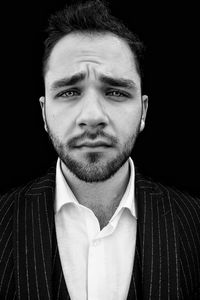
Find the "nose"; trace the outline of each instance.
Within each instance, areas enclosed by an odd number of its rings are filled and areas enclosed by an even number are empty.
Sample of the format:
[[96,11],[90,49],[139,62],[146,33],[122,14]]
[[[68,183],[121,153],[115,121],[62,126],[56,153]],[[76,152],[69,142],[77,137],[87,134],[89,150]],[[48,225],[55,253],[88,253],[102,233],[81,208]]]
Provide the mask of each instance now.
[[91,93],[87,95],[81,100],[82,103],[80,111],[76,121],[77,125],[85,129],[103,129],[108,123],[108,117],[106,113],[105,108],[103,105],[101,97],[95,93]]

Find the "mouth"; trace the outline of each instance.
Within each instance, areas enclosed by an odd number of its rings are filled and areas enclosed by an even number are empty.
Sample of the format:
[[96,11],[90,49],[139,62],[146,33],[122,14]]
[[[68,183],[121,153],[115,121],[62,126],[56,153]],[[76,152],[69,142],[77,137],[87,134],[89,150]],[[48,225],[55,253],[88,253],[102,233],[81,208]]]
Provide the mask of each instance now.
[[108,148],[112,147],[111,144],[105,142],[99,141],[95,142],[91,142],[87,141],[89,142],[83,142],[77,145],[76,144],[76,148]]

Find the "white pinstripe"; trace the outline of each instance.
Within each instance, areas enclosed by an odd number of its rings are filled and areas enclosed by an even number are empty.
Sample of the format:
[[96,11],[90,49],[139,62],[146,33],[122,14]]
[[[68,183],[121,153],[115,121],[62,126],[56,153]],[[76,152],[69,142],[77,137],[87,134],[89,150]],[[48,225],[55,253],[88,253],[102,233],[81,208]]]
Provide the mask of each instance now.
[[2,285],[4,278],[8,263],[10,259],[12,254],[13,254],[13,250],[11,250],[7,260],[5,266],[2,276],[0,284],[0,290],[1,292]]
[[[200,269],[199,262],[199,255],[200,255],[196,247],[196,242],[195,244],[193,233],[191,229],[190,225],[186,216],[179,204],[178,204],[176,200],[177,207],[178,205],[179,207],[179,208],[186,221],[186,223],[187,223],[190,230],[193,241],[193,244],[195,248],[195,251],[197,255],[197,259],[198,269]],[[196,233],[198,233],[194,220],[190,212],[190,210],[189,212],[187,206],[185,206],[187,210],[190,215],[194,225],[196,232]],[[197,235],[197,238],[199,241],[200,244],[200,238],[198,234]]]
[[158,207],[158,200],[157,203],[157,207],[158,223],[158,227],[159,237],[158,235],[159,241],[159,299],[161,299],[161,277],[162,279],[161,274],[162,274],[161,269],[162,260],[161,253],[161,243],[160,228],[160,219]]
[[[170,282],[169,273],[170,275],[169,266],[169,245],[168,236],[167,223],[166,218],[167,217],[163,216],[165,221],[165,231],[166,235],[167,251],[167,273],[168,285],[167,283],[168,289],[168,300],[170,296]],[[165,208],[164,206],[164,202],[163,205],[163,209],[165,216],[166,214]]]
[[180,238],[180,242],[182,246],[185,256],[187,263],[189,273],[191,284],[192,288],[193,287],[193,283],[191,271],[190,265],[187,254],[185,247],[185,246],[181,237],[178,238]]
[[7,298],[10,286],[10,283],[13,276],[14,270],[14,266],[13,269],[10,275],[10,277],[8,283],[6,292],[5,296],[5,300],[7,300]]
[[40,234],[40,238],[42,253],[43,264],[45,277],[46,288],[47,290],[49,300],[50,298],[50,294],[47,278],[46,267],[45,263],[44,254],[43,244],[44,246],[42,238],[41,223],[40,211],[39,206],[39,198],[37,198],[38,212],[38,218],[39,226]]
[[12,202],[9,207],[7,209],[2,219],[1,218],[0,226],[1,226],[3,222],[6,217],[7,213],[9,212],[11,207],[13,204]]
[[152,197],[151,198],[151,274],[150,281],[149,296],[150,300],[152,297],[152,286],[153,276],[153,272],[154,256],[154,251],[153,236],[154,231],[153,222],[153,212]]
[[56,248],[55,253],[53,259],[53,267],[52,267],[54,271],[55,264],[56,258],[56,257],[58,250],[58,245],[56,243]]
[[143,249],[142,252],[142,283],[144,280],[144,276],[143,278],[144,274],[143,276],[144,272],[144,252],[145,248],[144,246],[145,242],[144,244],[145,240],[145,235],[146,219],[146,193],[144,193],[144,217],[143,230],[143,234],[142,249]]
[[[187,241],[188,245],[190,249],[190,255],[192,259],[194,268],[195,268],[195,260],[192,249],[191,244],[188,239],[187,233],[186,233],[184,225],[182,221],[178,215],[178,217],[179,221],[182,226],[183,230],[185,234],[185,237]],[[193,241],[194,243],[194,240]]]
[[17,281],[18,293],[18,297],[20,300],[20,290],[19,275],[19,208],[18,210],[19,206],[19,196],[18,194],[17,203],[17,213],[16,228],[16,234],[17,238],[16,242],[17,250],[16,256],[17,254]]
[[47,203],[46,194],[44,194],[44,198],[45,210],[47,222],[49,237],[50,246],[52,249],[52,246],[51,233],[50,226],[48,216],[47,207]]
[[184,269],[182,264],[182,260],[180,260],[180,265],[182,269],[183,275],[184,275],[185,283],[187,289],[187,293],[189,296],[189,290],[186,277]]
[[[178,265],[177,251],[176,236],[175,229],[175,225],[173,215],[173,213],[171,214],[172,218],[173,231],[174,239],[175,252],[176,258],[176,277],[177,285],[176,283],[177,291],[177,296],[179,299],[179,295],[178,284],[179,280]],[[170,202],[170,209],[172,213],[172,206],[169,195],[168,193],[169,204]]]
[[12,236],[12,232],[11,232],[6,242],[5,247],[3,250],[2,254],[0,258],[0,264],[6,251],[6,248]]
[[57,298],[56,299],[58,300],[60,296],[60,291],[62,278],[63,274],[61,272],[60,274],[59,285],[58,289]]
[[139,299],[137,297],[137,291],[135,281],[135,277],[133,273],[133,282],[134,288],[135,300]]
[[[9,202],[11,198],[12,198],[16,191],[12,191],[14,192],[10,192],[12,193],[8,195],[8,194],[3,195],[0,199],[0,204],[3,203],[2,207],[0,209],[0,213],[3,209],[5,205],[6,207],[7,203],[8,202]],[[6,198],[6,196],[8,196],[7,199]],[[12,201],[11,204],[13,204]],[[6,199],[6,201],[4,200]],[[1,222],[0,224],[1,226]]]
[[28,266],[28,259],[27,254],[28,250],[27,243],[27,215],[26,217],[27,211],[27,201],[25,201],[25,252],[26,258],[25,256],[26,269],[26,273],[27,285],[28,295],[28,299],[30,300],[30,294],[29,281]]
[[38,282],[37,275],[38,274],[37,271],[36,261],[35,246],[35,239],[34,226],[35,228],[34,223],[33,208],[33,201],[31,204],[32,220],[32,224],[33,240],[33,244],[34,260],[34,269],[35,273],[36,285],[37,295],[38,299],[40,299],[39,292]]
[[5,234],[12,220],[12,216],[11,215],[10,219],[9,219],[7,224],[3,232],[1,237],[0,242],[1,244],[1,240],[2,241]]

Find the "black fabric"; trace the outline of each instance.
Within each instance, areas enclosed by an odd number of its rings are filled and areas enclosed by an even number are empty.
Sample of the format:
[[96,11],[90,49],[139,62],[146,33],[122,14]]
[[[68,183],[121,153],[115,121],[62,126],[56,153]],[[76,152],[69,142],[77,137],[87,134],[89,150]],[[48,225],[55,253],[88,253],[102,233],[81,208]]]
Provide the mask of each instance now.
[[[144,178],[137,171],[135,185],[138,216],[136,247],[133,271],[127,299],[154,299],[200,299],[200,200],[189,195]],[[70,299],[65,282],[61,265],[55,232],[54,211],[53,207],[55,195],[55,168],[51,168],[45,176],[8,193],[0,198],[0,299],[60,299]]]
[[70,299],[65,282],[64,276],[62,270],[60,258],[58,248],[56,237],[55,228],[54,226],[53,235],[53,250],[52,271],[52,287],[53,295],[52,299],[63,300],[61,299],[66,299],[66,300]]

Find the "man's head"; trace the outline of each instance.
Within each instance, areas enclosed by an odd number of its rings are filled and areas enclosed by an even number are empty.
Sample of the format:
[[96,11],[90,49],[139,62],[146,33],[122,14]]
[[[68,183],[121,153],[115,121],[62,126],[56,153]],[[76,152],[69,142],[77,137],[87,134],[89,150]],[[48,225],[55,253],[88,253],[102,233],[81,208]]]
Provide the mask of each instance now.
[[110,14],[108,6],[104,0],[77,0],[70,5],[66,5],[65,8],[50,16],[49,20],[49,24],[46,31],[47,35],[45,42],[45,46],[43,58],[43,73],[44,77],[48,67],[48,61],[52,50],[57,42],[65,36],[71,33],[81,33],[85,34],[98,35],[98,33],[111,33],[117,36],[125,41],[129,46],[134,56],[136,67],[139,74],[142,79],[143,75],[143,63],[144,45],[140,40],[134,32],[134,34],[125,26],[121,20],[119,20],[111,14]]
[[43,69],[45,86],[45,97],[40,97],[45,127],[59,156],[69,170],[80,179],[89,182],[103,181],[113,176],[127,160],[130,155],[138,133],[143,130],[147,108],[147,96],[142,95],[141,86],[141,80],[142,72],[139,60],[142,45],[134,35],[122,24],[110,15],[106,7],[99,1],[88,1],[82,4],[66,8],[64,11],[51,18],[49,36],[46,41],[46,46]]

